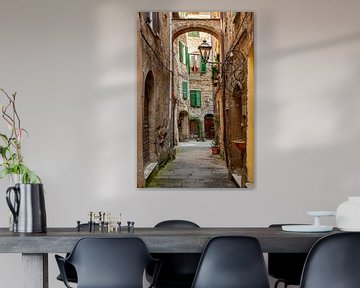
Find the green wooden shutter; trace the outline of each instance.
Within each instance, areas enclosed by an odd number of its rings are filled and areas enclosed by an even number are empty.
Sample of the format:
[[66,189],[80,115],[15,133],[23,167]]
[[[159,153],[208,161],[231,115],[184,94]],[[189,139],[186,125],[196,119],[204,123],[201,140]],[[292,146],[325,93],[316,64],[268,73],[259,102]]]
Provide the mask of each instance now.
[[180,40],[179,43],[179,60],[180,62],[184,62],[183,48],[183,44]]
[[191,107],[201,108],[201,90],[190,90],[190,103]]
[[190,90],[190,103],[191,107],[196,107],[196,94],[197,96],[196,90]]
[[200,37],[199,31],[190,31],[189,33],[188,31],[188,36],[191,37]]
[[206,73],[207,72],[207,68],[206,63],[203,59],[204,58],[200,57],[201,59],[201,73]]
[[196,92],[196,107],[201,108],[201,92],[202,91],[198,90]]
[[188,86],[186,81],[183,81],[182,84],[182,95],[184,100],[187,100],[188,96]]
[[188,72],[189,74],[190,72],[190,57],[188,51],[188,47],[185,47],[185,60]]

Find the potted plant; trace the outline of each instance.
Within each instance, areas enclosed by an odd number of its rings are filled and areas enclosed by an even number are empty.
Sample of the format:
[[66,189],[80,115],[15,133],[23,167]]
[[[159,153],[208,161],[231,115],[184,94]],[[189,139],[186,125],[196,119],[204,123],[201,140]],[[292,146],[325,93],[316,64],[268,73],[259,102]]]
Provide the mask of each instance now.
[[217,131],[215,131],[214,140],[213,138],[211,146],[212,154],[215,155],[216,155],[220,153],[219,141],[218,140],[218,135]]
[[217,85],[217,82],[219,78],[219,69],[218,64],[214,64],[216,65],[212,65],[211,68],[212,75],[211,76],[212,82],[214,86]]
[[4,119],[9,129],[8,134],[0,132],[0,138],[2,143],[0,143],[0,166],[3,168],[0,172],[0,180],[8,175],[14,180],[14,183],[41,183],[41,179],[31,170],[25,165],[21,149],[22,140],[24,135],[28,135],[28,133],[25,129],[21,127],[21,122],[16,107],[16,92],[10,96],[5,90],[1,89],[0,90],[5,96],[7,100],[7,104],[3,105],[0,105],[2,119]]
[[9,95],[4,89],[0,89],[0,92],[5,96],[6,104],[0,105],[1,116],[10,130],[6,133],[0,132],[0,167],[2,168],[0,172],[0,179],[8,175],[13,178],[13,186],[9,187],[6,192],[6,200],[13,217],[13,223],[9,227],[11,231],[24,233],[31,232],[47,232],[44,192],[40,177],[37,175],[25,165],[21,148],[23,136],[28,134],[26,130],[21,126],[21,121],[16,106],[16,93]]
[[214,121],[214,130],[215,128],[214,134],[214,138],[213,138],[211,146],[212,150],[212,154],[215,155],[220,153],[219,141],[218,130],[220,126],[220,124],[219,115],[215,114]]

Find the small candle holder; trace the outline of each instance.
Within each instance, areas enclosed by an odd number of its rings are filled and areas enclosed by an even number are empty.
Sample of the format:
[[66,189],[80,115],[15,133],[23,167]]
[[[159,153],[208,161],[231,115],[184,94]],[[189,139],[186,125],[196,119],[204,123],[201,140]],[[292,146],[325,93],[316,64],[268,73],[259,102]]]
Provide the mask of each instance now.
[[335,216],[336,214],[336,212],[332,211],[309,211],[306,213],[310,216],[314,217],[314,221],[313,226],[317,227],[321,227],[320,221],[320,217],[331,216]]

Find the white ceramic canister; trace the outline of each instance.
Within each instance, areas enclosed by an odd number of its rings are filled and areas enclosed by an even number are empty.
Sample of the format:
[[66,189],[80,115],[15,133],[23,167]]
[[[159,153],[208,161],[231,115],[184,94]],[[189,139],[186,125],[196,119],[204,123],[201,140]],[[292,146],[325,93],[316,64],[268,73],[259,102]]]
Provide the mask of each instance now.
[[348,200],[342,203],[337,207],[336,216],[336,220],[337,228],[338,228],[343,231],[360,231],[360,196],[355,196],[351,197],[348,197]]

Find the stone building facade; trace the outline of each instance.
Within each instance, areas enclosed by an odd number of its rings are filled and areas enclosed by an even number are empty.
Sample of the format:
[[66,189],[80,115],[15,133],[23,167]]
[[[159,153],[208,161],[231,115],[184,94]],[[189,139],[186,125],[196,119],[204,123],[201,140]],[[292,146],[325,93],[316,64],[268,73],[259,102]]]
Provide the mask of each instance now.
[[253,13],[247,12],[226,12],[221,14],[223,33],[223,47],[221,71],[221,78],[217,87],[215,100],[216,104],[216,115],[218,115],[220,122],[218,133],[220,141],[222,152],[225,157],[230,172],[239,179],[241,187],[250,187],[254,182],[254,61],[253,57],[254,45],[254,30]]
[[[214,37],[209,33],[215,33],[219,26],[219,19],[217,14],[207,12],[185,12],[177,15],[173,30],[174,40],[174,64],[176,64],[174,68],[174,79],[178,79],[179,82],[175,81],[177,89],[177,95],[181,95],[177,100],[178,118],[179,141],[186,141],[190,139],[200,140],[211,139],[214,137],[214,107],[213,102],[214,98],[213,94],[211,66],[202,61],[199,52],[198,47],[204,39],[209,43],[212,44]],[[180,53],[178,42],[186,43],[185,52]],[[186,67],[181,62],[175,60],[181,58],[180,54],[186,55]],[[188,78],[186,87],[184,75],[184,69],[186,69]],[[210,30],[208,25],[214,25]]]
[[175,105],[175,117],[176,121],[175,130],[175,140],[177,145],[179,141],[186,141],[189,137],[189,113],[187,104],[187,100],[189,96],[189,77],[190,65],[188,51],[188,46],[186,34],[182,34],[177,37],[173,43],[173,56],[174,78],[174,95],[176,100]]
[[171,49],[170,20],[170,13],[154,12],[138,12],[137,17],[137,62],[138,66],[137,73],[137,187],[145,187],[146,183],[146,179],[154,167],[166,161],[172,157],[173,149],[174,112],[172,90],[172,82],[171,61],[170,57]]
[[[198,48],[203,39],[211,39],[210,35],[202,32],[194,31],[199,33],[187,32],[181,35],[174,41],[174,63],[177,63],[174,68],[174,72],[175,86],[178,90],[174,93],[178,96],[177,106],[179,141],[185,141],[193,139],[201,140],[207,138],[212,139],[214,134],[213,123],[213,97],[211,81],[211,70],[206,63],[202,63]],[[178,47],[183,47],[179,42],[186,43],[185,52],[179,53]],[[180,55],[185,55],[186,59],[185,64],[178,60],[182,58]]]
[[[193,31],[194,32],[188,32],[188,38],[190,58],[190,66],[191,66],[189,79],[190,85],[190,98],[188,103],[190,123],[190,138],[202,140],[206,138],[211,140],[214,136],[213,113],[213,91],[211,79],[211,66],[202,61],[197,47],[205,40],[211,44],[211,35],[203,32]],[[195,102],[192,98],[191,97],[195,98]],[[193,33],[198,32],[198,34]]]

